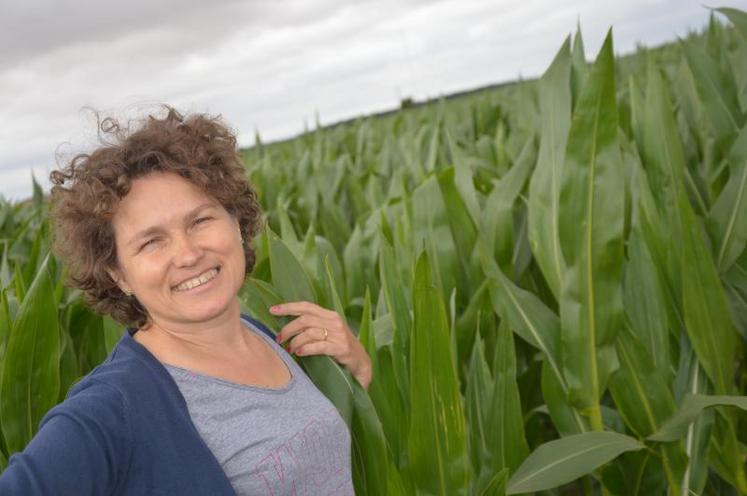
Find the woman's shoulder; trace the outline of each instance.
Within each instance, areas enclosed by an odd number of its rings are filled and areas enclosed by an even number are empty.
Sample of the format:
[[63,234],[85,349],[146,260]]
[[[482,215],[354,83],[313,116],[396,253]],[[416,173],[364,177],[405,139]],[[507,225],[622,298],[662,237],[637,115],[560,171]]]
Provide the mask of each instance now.
[[117,344],[104,361],[78,380],[68,391],[67,400],[81,394],[115,398],[126,403],[132,396],[151,388],[155,387],[154,378],[166,374],[165,370],[158,370],[164,368],[142,346],[135,342],[126,330]]

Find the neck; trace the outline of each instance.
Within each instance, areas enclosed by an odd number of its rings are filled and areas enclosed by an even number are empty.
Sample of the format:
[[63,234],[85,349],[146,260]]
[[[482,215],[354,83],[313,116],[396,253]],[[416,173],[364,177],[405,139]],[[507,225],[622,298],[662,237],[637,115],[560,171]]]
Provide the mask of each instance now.
[[185,358],[190,357],[228,357],[245,351],[248,346],[247,334],[240,319],[240,307],[237,299],[231,308],[212,319],[201,322],[185,322],[156,319],[145,326],[135,334],[135,339],[151,351],[159,360],[168,362],[175,357]]

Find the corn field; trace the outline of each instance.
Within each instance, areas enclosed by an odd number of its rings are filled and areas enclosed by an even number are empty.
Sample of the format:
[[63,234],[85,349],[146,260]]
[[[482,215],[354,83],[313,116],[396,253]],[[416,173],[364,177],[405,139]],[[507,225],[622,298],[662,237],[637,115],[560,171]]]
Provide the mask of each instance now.
[[[309,300],[339,311],[373,358],[374,379],[367,393],[328,357],[304,357],[299,360],[320,389],[334,402],[352,430],[355,493],[362,495],[494,495],[536,493],[550,495],[747,495],[747,346],[747,13],[718,8],[724,23],[712,16],[706,31],[668,45],[615,59],[611,31],[592,64],[587,62],[580,31],[565,41],[542,77],[329,128],[318,128],[288,142],[256,145],[242,153],[266,214],[266,228],[254,241],[258,263],[240,294],[244,310],[276,330],[285,323],[269,314],[269,306],[282,301]],[[70,385],[103,359],[122,333],[119,325],[88,310],[78,292],[64,287],[64,268],[50,256],[45,197],[36,184],[32,200],[0,204],[0,468],[29,442],[46,410],[63,400]]]

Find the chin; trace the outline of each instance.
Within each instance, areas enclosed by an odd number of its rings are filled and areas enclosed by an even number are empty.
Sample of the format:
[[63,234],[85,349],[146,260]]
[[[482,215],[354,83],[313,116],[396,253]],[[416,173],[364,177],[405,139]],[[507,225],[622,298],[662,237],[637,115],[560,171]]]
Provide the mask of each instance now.
[[[222,315],[232,311],[234,307],[233,300],[226,302],[215,302],[211,305],[205,304],[199,304],[184,311],[181,315],[182,317],[195,322],[211,320]],[[237,310],[240,307],[236,306]]]

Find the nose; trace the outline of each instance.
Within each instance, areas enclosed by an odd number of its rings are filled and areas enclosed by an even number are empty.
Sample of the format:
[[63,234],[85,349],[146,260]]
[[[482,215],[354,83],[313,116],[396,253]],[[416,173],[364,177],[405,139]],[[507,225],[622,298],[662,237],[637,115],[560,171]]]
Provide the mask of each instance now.
[[187,234],[182,234],[174,237],[173,246],[173,259],[176,266],[183,267],[187,267],[195,265],[200,259],[203,253],[203,251],[197,242]]

